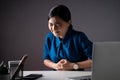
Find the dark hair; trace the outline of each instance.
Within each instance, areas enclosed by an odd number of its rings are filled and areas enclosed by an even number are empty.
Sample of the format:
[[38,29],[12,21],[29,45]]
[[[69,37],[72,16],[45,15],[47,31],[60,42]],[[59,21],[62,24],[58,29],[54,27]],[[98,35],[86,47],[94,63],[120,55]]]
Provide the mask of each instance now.
[[48,15],[48,20],[52,17],[58,16],[59,17],[66,22],[69,22],[67,21],[71,20],[71,14],[69,9],[67,9],[69,8],[63,5],[56,5],[58,6],[54,6],[50,11]]

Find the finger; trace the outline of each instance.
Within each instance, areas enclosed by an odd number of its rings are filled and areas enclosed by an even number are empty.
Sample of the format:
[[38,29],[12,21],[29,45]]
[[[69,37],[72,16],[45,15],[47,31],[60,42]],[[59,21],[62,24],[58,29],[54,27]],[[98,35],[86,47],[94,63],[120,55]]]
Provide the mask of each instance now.
[[64,63],[68,62],[64,59],[62,59],[61,62],[62,64],[66,64]]

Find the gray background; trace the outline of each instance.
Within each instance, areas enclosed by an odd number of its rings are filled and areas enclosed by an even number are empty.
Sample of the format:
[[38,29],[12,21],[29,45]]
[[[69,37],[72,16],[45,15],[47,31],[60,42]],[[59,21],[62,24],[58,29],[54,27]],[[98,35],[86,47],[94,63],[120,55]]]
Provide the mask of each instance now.
[[42,57],[43,51],[43,46],[46,34],[49,32],[47,25],[47,16],[49,11],[54,5],[59,4],[64,4],[69,7],[72,15],[72,23],[74,27],[74,29],[85,32],[89,39],[94,42],[109,41],[120,41],[120,1],[118,0],[0,0],[0,62],[3,60],[7,63],[8,60],[12,60],[21,59],[21,58],[24,54],[28,54],[28,58],[25,64],[25,70],[44,70],[48,69],[43,65]]

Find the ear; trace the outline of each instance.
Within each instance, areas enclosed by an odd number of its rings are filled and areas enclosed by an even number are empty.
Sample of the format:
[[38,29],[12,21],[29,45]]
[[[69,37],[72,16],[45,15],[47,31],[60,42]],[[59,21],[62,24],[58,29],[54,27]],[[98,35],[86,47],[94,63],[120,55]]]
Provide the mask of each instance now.
[[72,23],[72,21],[70,19],[68,22],[68,28]]
[[72,22],[73,21],[69,20],[68,23],[71,24]]

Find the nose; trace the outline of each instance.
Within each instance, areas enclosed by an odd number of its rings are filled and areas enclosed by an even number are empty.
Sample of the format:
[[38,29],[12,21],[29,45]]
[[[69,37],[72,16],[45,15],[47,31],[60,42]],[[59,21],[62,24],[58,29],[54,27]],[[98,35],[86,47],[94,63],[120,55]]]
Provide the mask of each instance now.
[[52,29],[55,30],[57,30],[59,28],[55,25],[53,25]]

